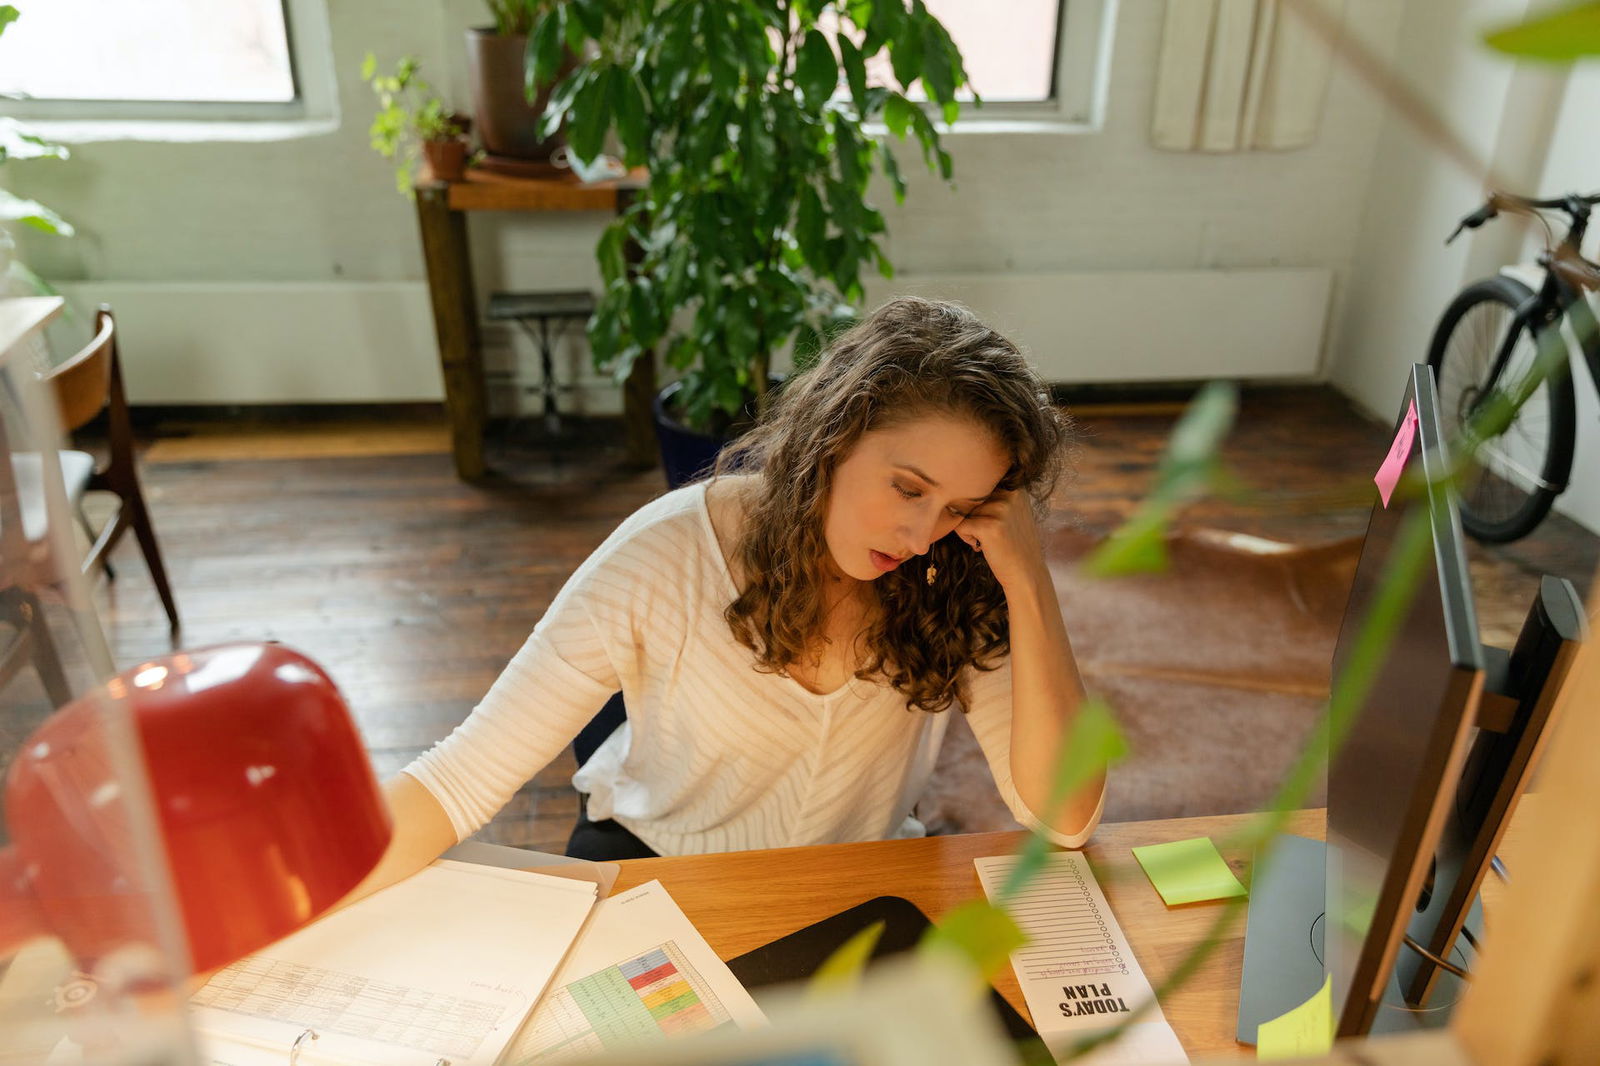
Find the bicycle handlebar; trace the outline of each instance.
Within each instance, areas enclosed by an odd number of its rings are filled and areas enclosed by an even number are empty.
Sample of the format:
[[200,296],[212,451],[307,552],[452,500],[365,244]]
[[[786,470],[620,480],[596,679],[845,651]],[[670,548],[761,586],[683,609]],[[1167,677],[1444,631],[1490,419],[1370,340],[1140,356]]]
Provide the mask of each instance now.
[[1462,218],[1445,242],[1450,245],[1465,229],[1475,229],[1498,216],[1502,210],[1533,214],[1543,210],[1558,210],[1566,212],[1575,224],[1581,219],[1586,219],[1591,208],[1600,203],[1600,193],[1588,195],[1570,194],[1563,197],[1539,200],[1502,192],[1492,192],[1486,202],[1476,210]]

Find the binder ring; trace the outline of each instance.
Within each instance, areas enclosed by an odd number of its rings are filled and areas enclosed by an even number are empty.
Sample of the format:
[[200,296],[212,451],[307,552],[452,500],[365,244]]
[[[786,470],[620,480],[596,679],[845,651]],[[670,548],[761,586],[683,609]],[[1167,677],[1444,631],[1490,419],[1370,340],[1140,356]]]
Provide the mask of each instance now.
[[308,1039],[314,1041],[318,1039],[318,1035],[314,1030],[307,1028],[298,1035],[291,1046],[288,1058],[288,1066],[297,1066],[303,1043]]

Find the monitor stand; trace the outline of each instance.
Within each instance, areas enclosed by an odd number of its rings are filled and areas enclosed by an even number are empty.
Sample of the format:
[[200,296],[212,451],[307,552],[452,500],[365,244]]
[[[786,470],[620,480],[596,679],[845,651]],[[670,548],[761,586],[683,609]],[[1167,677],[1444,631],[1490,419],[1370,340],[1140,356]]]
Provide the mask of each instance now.
[[[1319,990],[1324,981],[1323,940],[1326,848],[1322,842],[1287,834],[1277,837],[1264,876],[1255,878],[1251,885],[1236,1035],[1239,1043],[1255,1045],[1258,1026],[1302,1004]],[[1402,1032],[1443,1026],[1464,987],[1459,977],[1441,973],[1426,1007],[1416,1008],[1405,1004],[1397,978],[1391,975],[1388,989],[1373,1024],[1371,1032]],[[1469,971],[1472,962],[1458,946],[1452,953],[1452,962]],[[1482,928],[1480,909],[1475,903],[1469,925],[1475,933]],[[1408,955],[1412,950],[1402,944],[1400,952]]]

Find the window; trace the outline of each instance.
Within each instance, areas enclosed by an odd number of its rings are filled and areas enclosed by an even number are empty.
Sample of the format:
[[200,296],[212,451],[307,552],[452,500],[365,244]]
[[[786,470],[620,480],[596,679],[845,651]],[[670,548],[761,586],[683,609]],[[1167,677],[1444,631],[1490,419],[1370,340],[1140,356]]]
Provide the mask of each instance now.
[[112,125],[134,119],[167,126],[198,123],[324,120],[337,114],[325,0],[13,0],[20,14],[0,38],[0,92],[11,98],[0,101],[0,110],[36,122],[69,125]]
[[40,100],[242,102],[286,103],[297,98],[282,0],[141,0],[137,3],[107,3],[103,0],[23,0],[19,18],[0,39],[0,91]]
[[971,84],[986,103],[1046,102],[1053,99],[1060,17],[1064,0],[1009,0],[1001,4],[972,3],[968,0],[925,0],[927,10],[942,22],[961,51]]
[[[982,110],[965,110],[953,132],[1064,130],[1098,126],[1102,117],[1105,86],[1117,0],[1006,0],[1000,3],[980,3],[973,0],[923,0],[928,10],[943,23],[962,53],[970,84],[985,101]],[[886,56],[879,56],[870,75],[893,83]],[[917,98],[922,90],[917,84],[908,95]]]

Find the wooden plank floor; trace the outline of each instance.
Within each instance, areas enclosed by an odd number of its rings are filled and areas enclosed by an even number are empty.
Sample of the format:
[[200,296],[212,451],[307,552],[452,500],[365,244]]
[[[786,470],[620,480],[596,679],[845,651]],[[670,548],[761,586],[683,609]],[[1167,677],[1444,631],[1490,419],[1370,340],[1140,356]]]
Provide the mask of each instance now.
[[[524,639],[566,577],[625,515],[664,490],[659,473],[629,470],[602,444],[572,444],[555,460],[548,450],[499,443],[491,452],[498,469],[515,471],[491,486],[469,486],[455,479],[438,420],[408,414],[406,418],[298,425],[158,424],[142,470],[185,626],[180,643],[191,648],[228,640],[278,640],[304,651],[329,669],[353,707],[379,774],[390,775],[460,722]],[[1365,420],[1331,389],[1300,387],[1249,391],[1224,456],[1240,487],[1229,496],[1196,501],[1182,521],[1308,545],[1362,534],[1366,519],[1363,489],[1387,449],[1387,428]],[[1104,533],[1129,514],[1146,491],[1175,417],[1171,406],[1078,411],[1082,434],[1074,479],[1061,492],[1062,519]],[[1504,550],[1472,549],[1484,637],[1505,644],[1521,622],[1537,571],[1559,572],[1587,592],[1597,559],[1596,537],[1555,515],[1532,538]],[[117,581],[96,584],[96,599],[119,667],[170,648],[161,610],[131,537],[116,552]],[[556,850],[562,847],[577,810],[567,754],[529,783],[483,833],[482,839]]]

